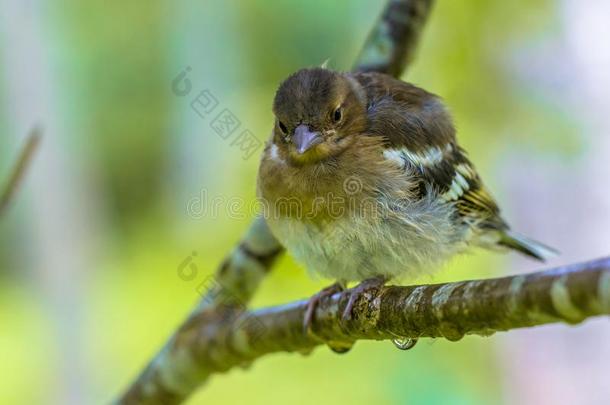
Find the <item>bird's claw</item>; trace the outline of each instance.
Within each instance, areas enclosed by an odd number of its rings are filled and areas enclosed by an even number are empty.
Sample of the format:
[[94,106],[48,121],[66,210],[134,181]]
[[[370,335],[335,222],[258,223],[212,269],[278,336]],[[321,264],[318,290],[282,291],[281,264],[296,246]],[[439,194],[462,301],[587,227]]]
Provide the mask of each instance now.
[[378,277],[371,278],[363,281],[349,292],[349,299],[347,304],[343,312],[342,317],[342,321],[347,321],[351,320],[353,308],[356,301],[362,294],[367,292],[371,290],[376,290],[383,286],[387,280],[385,277],[380,276]]
[[303,322],[303,330],[306,334],[311,328],[312,323],[315,310],[322,299],[333,295],[344,290],[344,286],[341,282],[337,282],[323,289],[311,297],[308,302]]

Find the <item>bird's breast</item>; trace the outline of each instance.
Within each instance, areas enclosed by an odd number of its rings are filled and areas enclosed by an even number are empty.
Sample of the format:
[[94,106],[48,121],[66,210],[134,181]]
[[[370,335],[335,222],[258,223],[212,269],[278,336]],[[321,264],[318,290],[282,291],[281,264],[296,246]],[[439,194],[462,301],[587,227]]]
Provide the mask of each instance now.
[[260,165],[258,184],[258,195],[264,208],[264,213],[272,219],[288,218],[318,225],[324,225],[356,214],[360,216],[373,215],[380,198],[406,199],[413,198],[416,186],[414,178],[402,168],[385,158],[383,154],[384,149],[380,139],[362,136],[351,147],[340,155],[328,160],[309,165],[295,166],[279,157],[276,146],[272,144],[267,147]]
[[261,163],[258,182],[258,192],[265,210],[264,214],[273,233],[292,255],[310,270],[330,278],[349,280],[359,280],[381,274],[392,277],[413,274],[432,267],[457,251],[464,231],[453,224],[453,207],[430,195],[423,199],[416,196],[418,184],[412,174],[402,166],[383,156],[384,148],[378,141],[368,139],[333,160],[315,165],[293,166],[282,160],[268,147]]

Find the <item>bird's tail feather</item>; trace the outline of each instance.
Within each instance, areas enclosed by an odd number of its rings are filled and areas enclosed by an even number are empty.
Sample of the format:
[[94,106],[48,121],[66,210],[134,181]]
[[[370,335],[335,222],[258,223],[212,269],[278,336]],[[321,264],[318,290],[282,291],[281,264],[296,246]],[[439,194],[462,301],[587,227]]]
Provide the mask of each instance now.
[[500,240],[498,244],[518,251],[543,262],[558,255],[558,251],[541,243],[514,232],[508,230],[503,232],[502,232]]

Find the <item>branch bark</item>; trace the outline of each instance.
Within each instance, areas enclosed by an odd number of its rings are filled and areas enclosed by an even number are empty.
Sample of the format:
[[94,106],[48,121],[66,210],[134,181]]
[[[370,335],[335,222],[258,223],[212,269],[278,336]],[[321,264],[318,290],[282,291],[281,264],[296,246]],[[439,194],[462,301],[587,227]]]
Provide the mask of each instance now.
[[307,301],[300,301],[276,307],[240,312],[229,306],[212,311],[203,311],[192,317],[177,331],[172,348],[174,362],[154,379],[148,379],[134,385],[119,402],[127,404],[176,404],[186,398],[197,385],[207,380],[210,375],[226,371],[237,366],[245,367],[258,358],[274,352],[308,352],[320,344],[350,345],[357,340],[440,338],[456,341],[469,334],[488,336],[495,332],[559,322],[577,324],[590,317],[610,314],[610,257],[535,273],[492,279],[406,287],[388,286],[361,295],[355,305],[352,319],[344,322],[340,319],[350,294],[340,293],[322,300],[316,310],[311,333],[304,333],[302,327]]
[[414,59],[420,36],[434,2],[433,0],[390,0],[387,5],[381,17],[367,39],[358,58],[353,70],[358,71],[372,71],[384,73],[398,77],[404,72],[406,68]]

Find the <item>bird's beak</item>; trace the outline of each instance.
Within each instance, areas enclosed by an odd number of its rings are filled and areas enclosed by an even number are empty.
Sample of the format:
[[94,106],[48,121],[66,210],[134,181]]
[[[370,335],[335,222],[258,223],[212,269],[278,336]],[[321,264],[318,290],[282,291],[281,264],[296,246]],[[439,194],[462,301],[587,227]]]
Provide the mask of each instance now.
[[313,147],[321,143],[323,139],[319,132],[312,132],[309,127],[305,124],[301,124],[296,127],[294,132],[293,141],[297,151],[300,155],[304,153]]

